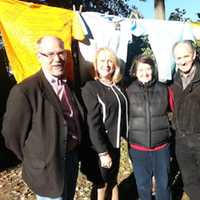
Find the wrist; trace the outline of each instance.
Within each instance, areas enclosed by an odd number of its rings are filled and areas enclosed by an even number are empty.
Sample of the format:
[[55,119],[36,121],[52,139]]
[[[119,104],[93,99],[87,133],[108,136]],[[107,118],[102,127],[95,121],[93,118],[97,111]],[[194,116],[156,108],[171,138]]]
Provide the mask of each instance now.
[[108,152],[101,152],[103,153],[99,153],[98,156],[100,157],[108,155]]

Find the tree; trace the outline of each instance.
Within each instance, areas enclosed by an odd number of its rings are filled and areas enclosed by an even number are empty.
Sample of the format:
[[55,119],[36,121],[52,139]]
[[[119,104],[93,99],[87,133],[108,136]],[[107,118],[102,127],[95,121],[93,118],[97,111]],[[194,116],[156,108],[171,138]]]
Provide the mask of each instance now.
[[[165,0],[154,0],[154,9],[155,17],[156,19],[160,19],[165,20]],[[146,2],[148,0],[139,0],[142,1]]]
[[200,23],[200,13],[197,13],[197,15],[199,19],[196,21],[199,21]]
[[165,1],[163,0],[154,0],[154,6],[155,18],[157,19],[161,19],[165,20]]
[[170,20],[179,21],[183,22],[190,21],[190,18],[187,18],[185,17],[186,11],[185,9],[180,10],[182,9],[179,8],[177,8],[170,14],[169,19]]
[[102,0],[67,0],[63,1],[57,0],[25,0],[23,1],[38,3],[42,4],[46,4],[50,6],[60,7],[64,8],[73,9],[73,5],[75,5],[76,9],[78,10],[81,4],[83,8],[83,11],[97,11],[103,13],[108,12],[106,13],[118,15],[127,16],[130,14],[130,9],[127,3],[128,0],[108,0],[110,1]]

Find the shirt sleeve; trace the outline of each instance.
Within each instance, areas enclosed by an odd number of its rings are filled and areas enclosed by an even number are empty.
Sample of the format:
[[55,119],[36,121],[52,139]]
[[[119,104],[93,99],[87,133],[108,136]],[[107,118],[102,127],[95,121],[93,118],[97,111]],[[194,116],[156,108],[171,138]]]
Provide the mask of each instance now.
[[173,91],[171,87],[168,87],[168,93],[169,103],[170,109],[173,113],[174,109],[174,95]]

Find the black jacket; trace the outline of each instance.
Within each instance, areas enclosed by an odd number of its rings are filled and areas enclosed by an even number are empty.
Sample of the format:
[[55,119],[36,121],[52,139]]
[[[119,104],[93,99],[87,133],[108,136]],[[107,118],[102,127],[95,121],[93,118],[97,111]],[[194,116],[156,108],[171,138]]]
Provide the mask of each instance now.
[[[2,133],[5,139],[6,144],[18,157],[22,162],[23,167],[22,172],[23,178],[30,188],[37,194],[42,196],[57,197],[62,195],[64,188],[64,168],[66,149],[67,130],[68,124],[64,117],[60,101],[54,92],[48,81],[46,79],[42,71],[41,71],[13,87],[10,93],[7,103],[7,109],[4,117]],[[82,111],[81,107],[74,93],[72,92],[73,96],[72,96],[74,105]]]
[[[89,133],[92,144],[95,150],[99,153],[108,151],[110,145],[115,148],[119,148],[120,142],[120,137],[123,131],[125,132],[127,131],[128,123],[128,103],[125,95],[123,91],[117,86],[109,86],[105,85],[99,81],[88,81],[82,90],[82,95],[87,111],[87,118],[89,129]],[[125,106],[124,104],[125,111],[122,113],[121,104],[116,94],[116,90],[125,101]],[[122,130],[122,126],[125,127],[124,130]]]
[[170,134],[169,128],[168,113],[169,106],[168,99],[168,91],[167,87],[163,84],[159,82],[153,81],[146,84],[145,85],[140,82],[136,80],[128,87],[127,92],[129,100],[129,143],[133,144],[137,144],[146,147],[154,147],[168,142]]
[[199,115],[200,111],[200,64],[196,62],[195,64],[196,66],[195,76],[194,77],[190,84],[183,90],[182,83],[179,71],[176,73],[172,87],[174,94],[175,109],[174,114],[174,120],[177,134],[177,138],[178,137],[182,135],[189,135],[200,134],[200,119]]

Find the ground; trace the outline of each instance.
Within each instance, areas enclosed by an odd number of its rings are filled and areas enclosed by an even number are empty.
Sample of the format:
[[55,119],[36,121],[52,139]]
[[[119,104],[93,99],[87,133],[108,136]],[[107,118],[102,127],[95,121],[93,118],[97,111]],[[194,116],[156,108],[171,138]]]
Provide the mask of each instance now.
[[[28,188],[21,178],[21,166],[19,163],[17,166],[4,170],[0,172],[0,200],[35,200],[35,197],[31,190]],[[121,155],[121,160],[119,177],[118,177],[120,196],[120,200],[135,200],[137,199],[136,194],[134,178],[133,178],[131,166],[128,158],[127,151],[127,146],[125,141],[122,142]],[[86,177],[83,174],[79,173],[78,183],[76,189],[75,200],[89,200],[92,186],[91,182],[87,181]],[[189,200],[185,195],[182,199],[183,200]]]

